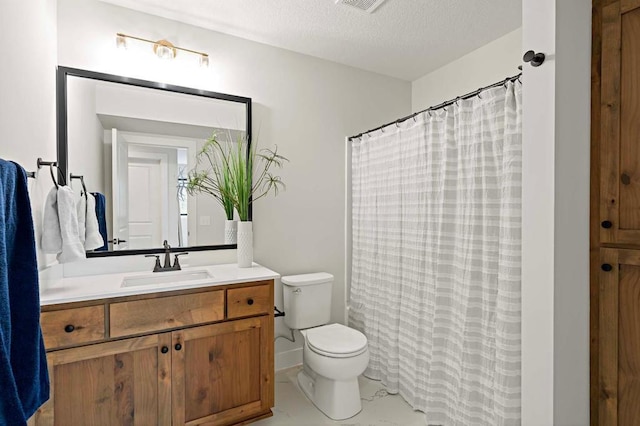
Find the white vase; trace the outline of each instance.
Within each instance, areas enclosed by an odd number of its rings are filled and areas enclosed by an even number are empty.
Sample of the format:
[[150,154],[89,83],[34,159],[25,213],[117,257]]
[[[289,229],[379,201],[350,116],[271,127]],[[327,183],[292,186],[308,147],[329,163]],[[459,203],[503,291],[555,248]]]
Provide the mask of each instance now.
[[237,242],[237,221],[233,220],[226,220],[225,223],[225,235],[224,244],[236,244]]
[[252,221],[239,221],[237,227],[237,259],[238,267],[245,268],[252,266],[253,258],[253,242]]

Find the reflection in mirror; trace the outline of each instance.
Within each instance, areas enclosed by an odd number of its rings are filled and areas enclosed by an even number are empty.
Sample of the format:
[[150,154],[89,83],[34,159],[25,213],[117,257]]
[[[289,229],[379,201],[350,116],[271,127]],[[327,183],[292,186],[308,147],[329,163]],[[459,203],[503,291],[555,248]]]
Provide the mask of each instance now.
[[[67,79],[67,133],[68,173],[83,175],[88,192],[97,197],[104,195],[105,205],[103,218],[108,244],[98,251],[144,250],[161,248],[165,239],[173,247],[211,246],[224,244],[225,212],[212,197],[205,194],[189,195],[186,190],[187,173],[195,166],[196,155],[208,138],[215,132],[219,139],[246,137],[247,107],[245,103],[156,89],[70,75]],[[73,182],[76,191],[80,192],[79,183]]]

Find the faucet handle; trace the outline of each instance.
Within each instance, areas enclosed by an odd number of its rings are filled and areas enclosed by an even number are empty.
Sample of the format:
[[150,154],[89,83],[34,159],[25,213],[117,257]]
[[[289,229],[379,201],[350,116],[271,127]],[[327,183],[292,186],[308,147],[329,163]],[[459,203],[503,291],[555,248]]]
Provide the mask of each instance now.
[[160,255],[156,255],[150,254],[149,255],[145,255],[145,257],[154,257],[156,258],[155,265],[153,271],[153,272],[157,272],[161,270],[160,259]]
[[166,249],[170,249],[171,247],[168,242],[168,240],[164,240],[163,243],[163,247]]
[[188,252],[181,252],[179,253],[175,253],[174,256],[174,263],[173,268],[176,269],[180,270],[181,268],[179,261],[179,256],[189,254]]

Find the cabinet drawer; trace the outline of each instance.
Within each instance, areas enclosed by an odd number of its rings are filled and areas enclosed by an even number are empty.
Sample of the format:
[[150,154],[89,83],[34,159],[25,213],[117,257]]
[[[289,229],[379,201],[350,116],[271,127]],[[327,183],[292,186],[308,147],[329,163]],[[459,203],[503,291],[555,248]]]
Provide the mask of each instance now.
[[110,320],[110,337],[119,337],[180,327],[216,321],[224,319],[224,290],[215,291],[167,297],[163,297],[111,304],[109,316]]
[[94,306],[45,312],[41,312],[41,326],[44,342],[46,349],[75,345],[86,343],[99,341],[105,338],[105,318],[104,305]]
[[228,318],[232,318],[256,315],[270,312],[273,308],[273,301],[271,300],[270,289],[268,285],[261,285],[227,290],[227,314]]

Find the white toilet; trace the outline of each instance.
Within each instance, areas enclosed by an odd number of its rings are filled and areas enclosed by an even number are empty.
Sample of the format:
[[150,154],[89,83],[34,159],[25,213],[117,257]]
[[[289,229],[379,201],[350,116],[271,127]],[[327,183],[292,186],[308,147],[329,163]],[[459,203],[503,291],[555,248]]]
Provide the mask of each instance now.
[[341,420],[349,418],[361,411],[361,404],[358,380],[358,376],[364,372],[369,362],[369,354],[366,336],[360,332],[340,324],[326,324],[330,321],[333,275],[326,273],[313,273],[281,277],[284,290],[285,325],[294,330],[300,330],[304,337],[303,360],[303,369],[298,375],[298,382],[307,397],[328,417],[335,420]]

